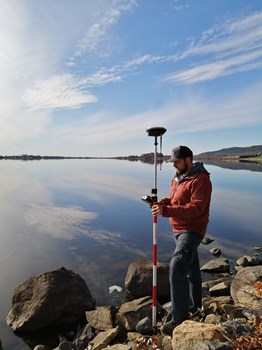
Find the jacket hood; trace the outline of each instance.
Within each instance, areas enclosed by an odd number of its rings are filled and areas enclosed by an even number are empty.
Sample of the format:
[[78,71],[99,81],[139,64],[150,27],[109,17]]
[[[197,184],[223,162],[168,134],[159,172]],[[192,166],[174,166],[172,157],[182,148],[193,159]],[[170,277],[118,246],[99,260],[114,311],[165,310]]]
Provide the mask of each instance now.
[[194,177],[200,173],[204,173],[203,172],[207,174],[208,176],[209,174],[209,173],[205,168],[202,162],[195,162],[193,165],[192,169],[191,170],[186,177]]
[[202,162],[196,162],[194,163],[192,168],[188,174],[184,176],[178,176],[180,175],[176,174],[175,178],[178,182],[184,179],[196,177],[199,173],[205,173],[209,176],[210,174],[205,168]]

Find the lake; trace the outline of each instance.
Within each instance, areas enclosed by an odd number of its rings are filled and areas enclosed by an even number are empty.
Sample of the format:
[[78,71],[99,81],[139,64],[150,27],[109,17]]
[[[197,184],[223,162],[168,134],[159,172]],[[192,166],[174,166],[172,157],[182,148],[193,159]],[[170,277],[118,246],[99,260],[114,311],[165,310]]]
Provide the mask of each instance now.
[[[128,265],[135,260],[152,258],[152,217],[148,206],[140,199],[144,195],[150,195],[154,184],[154,165],[120,160],[97,159],[83,160],[68,160],[12,161],[8,160],[0,161],[0,176],[1,180],[0,199],[1,208],[0,213],[1,226],[0,241],[0,286],[1,290],[0,307],[0,336],[4,350],[28,349],[22,340],[14,335],[6,324],[6,316],[11,307],[11,300],[14,288],[21,282],[34,275],[49,271],[63,266],[79,274],[86,282],[98,305],[108,305],[116,302],[117,295],[109,292],[109,287],[115,285],[123,287]],[[238,256],[254,254],[253,247],[262,245],[261,211],[262,205],[262,165],[219,163],[214,164],[206,163],[206,168],[211,174],[213,188],[208,235],[216,240],[208,246],[202,245],[199,250],[201,264],[214,258],[208,250],[217,247],[221,249],[223,257],[228,258],[233,265]],[[174,241],[167,218],[158,219],[158,261],[169,262],[174,248]],[[175,171],[171,163],[164,163],[157,171],[158,185],[158,199],[168,196],[170,183]]]

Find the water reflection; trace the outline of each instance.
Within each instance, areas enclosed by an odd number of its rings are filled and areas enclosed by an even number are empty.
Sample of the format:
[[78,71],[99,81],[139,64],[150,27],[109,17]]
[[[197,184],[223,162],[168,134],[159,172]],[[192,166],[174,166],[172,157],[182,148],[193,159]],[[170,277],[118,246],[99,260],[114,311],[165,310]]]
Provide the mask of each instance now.
[[84,211],[83,208],[75,206],[69,207],[43,206],[32,204],[28,209],[25,215],[25,220],[31,225],[35,225],[35,230],[44,232],[51,235],[56,238],[68,239],[72,239],[79,234],[88,234],[83,224],[88,224],[94,219],[98,216],[98,213]]
[[[112,296],[109,292],[109,287],[113,285],[124,287],[124,278],[129,264],[136,259],[151,259],[152,237],[152,218],[149,207],[139,199],[152,190],[154,166],[137,162],[102,160],[66,160],[64,161],[42,161],[36,162],[4,161],[0,162],[1,171],[0,210],[1,229],[0,238],[0,284],[1,288],[0,311],[0,336],[5,350],[23,349],[24,345],[12,333],[5,323],[5,318],[11,306],[11,299],[15,286],[29,277],[64,266],[78,273],[84,278],[98,305],[112,303]],[[210,172],[213,185],[213,192],[210,221],[208,229],[208,234],[216,240],[211,247],[217,246],[222,250],[223,256],[233,260],[244,254],[252,254],[252,246],[261,246],[261,222],[260,218],[262,202],[261,172],[243,170],[238,172],[206,163],[206,167]],[[160,218],[158,226],[158,259],[168,263],[175,247],[167,218]],[[167,196],[174,170],[171,164],[163,164],[162,171],[158,173],[159,198]],[[201,245],[200,250],[201,263],[213,258],[209,252],[210,246]]]
[[235,170],[245,170],[257,172],[262,172],[262,164],[261,160],[260,162],[241,161],[238,161],[238,160],[234,162],[230,161],[214,160],[205,160],[205,162],[206,164],[215,165],[223,168]]

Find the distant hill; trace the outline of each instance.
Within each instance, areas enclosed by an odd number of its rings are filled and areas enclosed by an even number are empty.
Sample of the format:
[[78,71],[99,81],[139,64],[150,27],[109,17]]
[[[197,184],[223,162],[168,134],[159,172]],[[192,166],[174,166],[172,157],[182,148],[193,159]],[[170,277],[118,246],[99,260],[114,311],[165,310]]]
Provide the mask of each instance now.
[[253,145],[255,146],[245,147],[235,147],[225,148],[215,151],[210,151],[201,153],[195,156],[197,158],[203,158],[232,157],[244,157],[261,155],[262,153],[262,145]]

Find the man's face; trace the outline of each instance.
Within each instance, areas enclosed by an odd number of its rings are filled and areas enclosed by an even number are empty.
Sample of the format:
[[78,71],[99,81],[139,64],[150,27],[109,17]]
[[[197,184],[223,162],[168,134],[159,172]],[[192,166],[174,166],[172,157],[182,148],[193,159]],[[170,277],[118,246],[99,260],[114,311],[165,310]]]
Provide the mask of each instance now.
[[176,169],[178,175],[180,175],[187,174],[190,169],[189,170],[189,165],[187,161],[187,159],[183,158],[182,158],[178,160],[173,163],[173,165]]

